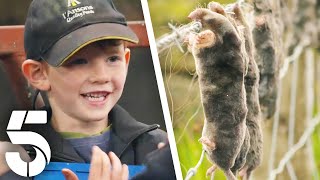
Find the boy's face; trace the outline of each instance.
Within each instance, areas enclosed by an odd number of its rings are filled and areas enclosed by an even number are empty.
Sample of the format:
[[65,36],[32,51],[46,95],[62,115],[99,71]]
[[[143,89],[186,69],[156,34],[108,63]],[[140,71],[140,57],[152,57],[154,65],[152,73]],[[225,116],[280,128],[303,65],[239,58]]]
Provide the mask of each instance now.
[[47,75],[50,85],[48,95],[51,107],[53,111],[53,118],[69,117],[77,121],[88,122],[106,120],[109,112],[120,98],[122,93],[127,73],[128,63],[130,57],[130,53],[129,49],[125,48],[122,41],[103,41],[87,45],[76,53],[61,66],[56,68],[49,66],[47,68]]

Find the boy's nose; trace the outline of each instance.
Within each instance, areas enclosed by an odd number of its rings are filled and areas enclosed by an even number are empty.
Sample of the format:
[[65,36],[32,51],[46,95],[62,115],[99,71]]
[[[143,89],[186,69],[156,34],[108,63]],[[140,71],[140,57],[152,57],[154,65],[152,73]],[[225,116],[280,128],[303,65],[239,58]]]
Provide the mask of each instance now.
[[90,75],[91,74],[89,78],[89,81],[93,83],[105,83],[109,81],[110,81],[110,72],[108,72],[108,69],[104,63],[96,63],[92,66]]

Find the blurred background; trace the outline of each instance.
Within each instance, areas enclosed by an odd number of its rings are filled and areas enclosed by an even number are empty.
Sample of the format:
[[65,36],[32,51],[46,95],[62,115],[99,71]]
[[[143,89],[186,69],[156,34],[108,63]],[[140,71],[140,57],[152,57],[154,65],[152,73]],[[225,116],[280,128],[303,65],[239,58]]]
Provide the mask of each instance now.
[[[294,136],[294,143],[297,143],[299,139],[308,127],[307,119],[319,117],[320,107],[320,73],[319,46],[310,45],[308,48],[304,48],[295,63],[289,64],[289,68],[285,75],[281,80],[282,88],[282,92],[280,95],[280,105],[277,109],[280,115],[277,122],[274,117],[269,119],[261,120],[261,124],[264,138],[263,161],[261,165],[253,172],[253,179],[267,179],[270,167],[277,168],[280,161],[288,150],[288,132],[293,132]],[[182,172],[184,177],[189,169],[195,166],[199,160],[202,149],[201,145],[198,141],[201,136],[204,119],[194,62],[192,55],[188,53],[186,45],[182,45],[184,52],[181,52],[177,46],[171,46],[159,54],[162,71],[175,135]],[[189,13],[198,7],[206,7],[210,0],[175,0],[171,1],[165,0],[148,0],[155,38],[159,40],[173,32],[167,23],[171,24],[178,28],[191,22],[187,17]],[[276,179],[319,179],[320,165],[320,127],[318,125],[309,138],[309,143],[295,153],[291,161],[293,168],[293,176],[289,176],[287,169],[278,175]],[[204,179],[206,171],[211,165],[209,161],[205,158],[196,175],[192,179]],[[291,110],[291,118],[295,119],[295,125],[293,129],[288,127],[290,110]],[[215,179],[226,179],[220,170],[215,174]],[[219,0],[220,4],[227,4],[235,2]],[[319,14],[319,3],[315,7],[314,0],[312,5]],[[293,98],[295,102],[290,99],[291,94],[297,91]],[[309,14],[315,16],[316,14],[313,9]],[[276,142],[272,140],[272,134],[274,134]],[[270,154],[271,149],[275,149],[275,153]],[[274,125],[277,127],[274,131],[272,129]],[[316,29],[317,26],[308,27]],[[283,52],[283,57],[288,56]],[[291,3],[288,7],[294,7]],[[302,39],[304,34],[300,33]],[[293,73],[293,66],[296,67]],[[271,166],[272,159],[275,159]]]

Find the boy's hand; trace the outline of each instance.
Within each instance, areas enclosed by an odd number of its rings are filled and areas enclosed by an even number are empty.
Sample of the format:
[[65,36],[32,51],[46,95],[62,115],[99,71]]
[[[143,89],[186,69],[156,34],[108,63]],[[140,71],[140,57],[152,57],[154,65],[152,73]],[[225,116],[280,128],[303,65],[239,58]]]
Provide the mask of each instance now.
[[160,144],[159,142],[157,146],[158,148],[159,149],[163,148],[166,144],[165,142],[160,142]]
[[23,160],[27,162],[30,162],[30,158],[29,156],[23,147],[19,145],[15,145],[9,142],[0,141],[0,176],[4,174],[10,170],[10,169],[7,164],[5,157],[5,153],[8,152],[19,152],[22,159]]
[[[112,152],[111,151],[108,155],[101,150],[101,149],[96,146],[95,146],[91,149],[93,149],[93,154],[92,156],[90,170],[88,180],[102,180],[100,179],[107,180],[128,180],[129,173],[127,164],[122,165],[118,157]],[[62,172],[64,175],[66,180],[78,180],[78,178],[76,174],[70,170],[68,169],[63,169]],[[111,168],[112,165],[112,170]]]

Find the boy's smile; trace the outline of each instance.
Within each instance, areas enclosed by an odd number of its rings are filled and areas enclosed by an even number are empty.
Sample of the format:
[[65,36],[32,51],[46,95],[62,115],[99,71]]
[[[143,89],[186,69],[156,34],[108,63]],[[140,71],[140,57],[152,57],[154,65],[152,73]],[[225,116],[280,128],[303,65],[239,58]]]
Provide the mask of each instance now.
[[62,66],[58,67],[46,66],[47,75],[50,86],[48,93],[49,102],[52,109],[52,124],[57,131],[82,132],[96,133],[105,128],[108,123],[108,114],[113,107],[117,102],[121,96],[123,89],[127,73],[128,63],[130,55],[129,49],[125,48],[122,41],[111,41],[107,40],[90,44],[81,49],[67,60]]
[[106,100],[107,96],[111,93],[110,92],[104,91],[92,91],[94,92],[90,92],[82,94],[81,95],[91,103],[93,104],[91,105],[98,105],[102,104],[102,102]]

